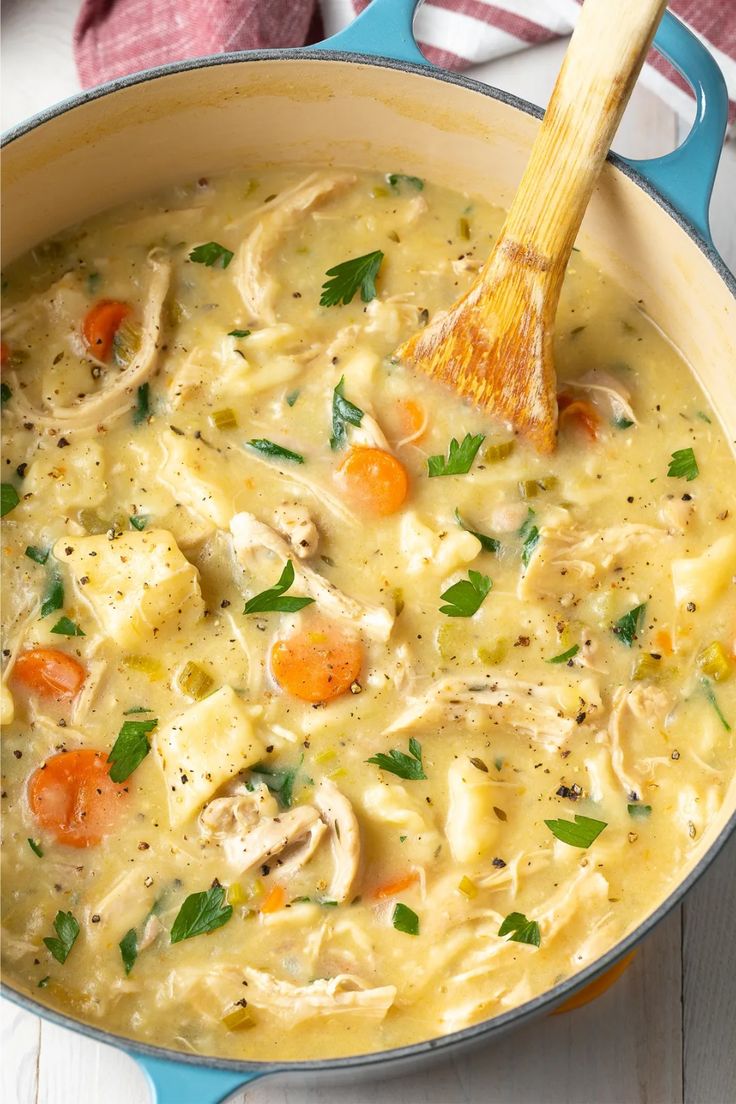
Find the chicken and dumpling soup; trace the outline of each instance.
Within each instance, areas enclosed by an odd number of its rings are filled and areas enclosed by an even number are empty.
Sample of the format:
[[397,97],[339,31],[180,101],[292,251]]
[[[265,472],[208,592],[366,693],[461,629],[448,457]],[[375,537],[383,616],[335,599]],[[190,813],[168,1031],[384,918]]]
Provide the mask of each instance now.
[[735,767],[736,471],[728,444],[687,366],[636,305],[577,251],[572,255],[557,323],[560,425],[557,453],[541,458],[500,424],[394,360],[394,349],[470,284],[502,219],[488,204],[402,174],[271,169],[190,185],[100,216],[37,247],[5,271],[3,335],[3,954],[6,979],[48,1005],[133,1038],[207,1055],[289,1059],[374,1051],[450,1032],[512,1008],[583,968],[635,928],[675,884],[722,807]]

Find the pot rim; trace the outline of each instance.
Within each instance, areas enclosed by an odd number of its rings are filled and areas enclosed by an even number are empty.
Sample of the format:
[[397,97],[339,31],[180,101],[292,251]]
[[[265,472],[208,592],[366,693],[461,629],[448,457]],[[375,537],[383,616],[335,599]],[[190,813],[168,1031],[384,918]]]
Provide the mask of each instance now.
[[[321,1059],[252,1061],[186,1053],[136,1040],[98,1027],[46,1006],[3,980],[0,984],[0,993],[19,1006],[59,1026],[66,1027],[96,1041],[117,1047],[135,1056],[255,1076],[286,1073],[365,1069],[446,1050],[498,1035],[552,1008],[605,972],[636,945],[679,903],[721,852],[731,835],[736,833],[736,810],[684,880],[629,934],[582,970],[523,1004],[457,1031],[403,1046],[361,1054]],[[254,61],[290,62],[295,60],[334,61],[398,70],[465,88],[540,119],[544,113],[541,108],[520,97],[464,75],[413,62],[335,50],[293,48],[289,49],[247,51],[182,60],[114,79],[50,106],[4,132],[0,145],[3,149],[42,125],[81,106],[136,85],[203,68]],[[640,188],[665,211],[699,248],[736,299],[736,278],[716,250],[669,200],[662,196],[647,178],[624,158],[610,151],[606,159]]]

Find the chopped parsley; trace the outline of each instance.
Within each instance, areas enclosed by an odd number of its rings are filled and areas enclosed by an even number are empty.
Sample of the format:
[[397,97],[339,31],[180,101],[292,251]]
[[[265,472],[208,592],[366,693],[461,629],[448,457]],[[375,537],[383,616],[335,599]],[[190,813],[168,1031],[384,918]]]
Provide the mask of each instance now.
[[6,382],[2,382],[0,385],[0,403],[4,406],[7,401],[11,398],[12,394],[12,390]]
[[630,428],[634,425],[634,422],[624,416],[614,417],[612,423],[614,427],[620,430],[626,430]]
[[119,947],[126,975],[129,974],[137,958],[138,954],[137,936],[135,928],[131,928],[123,937],[119,943]]
[[148,708],[140,706],[135,706],[124,711],[123,714],[125,716],[144,713],[152,712],[152,710]]
[[387,173],[385,178],[387,183],[393,191],[398,192],[402,183],[412,187],[418,191],[423,190],[424,182],[421,178],[414,176],[398,173]]
[[577,655],[580,650],[580,646],[576,644],[569,649],[562,653],[545,661],[551,664],[561,664],[569,662]]
[[56,937],[46,937],[42,940],[52,955],[59,963],[64,964],[79,934],[80,929],[78,923],[71,912],[58,911],[54,923],[54,928],[56,932]]
[[134,425],[139,425],[148,419],[150,412],[150,390],[149,383],[144,383],[137,388],[136,402],[132,416]]
[[394,928],[399,931],[409,935],[415,936],[419,936],[420,925],[419,916],[410,908],[399,901],[395,906],[392,915],[392,923]]
[[443,455],[430,456],[427,461],[429,477],[435,477],[462,474],[469,472],[478,451],[485,438],[484,434],[472,435],[468,432],[460,445],[454,437],[450,441],[447,458]]
[[300,394],[300,390],[298,388],[286,395],[286,401],[289,407],[293,407],[295,404]]
[[43,850],[39,842],[29,837],[27,841],[31,849],[37,857],[42,858],[44,854]]
[[247,442],[248,446],[267,457],[286,460],[300,465],[304,463],[304,456],[286,448],[268,439],[252,439]]
[[685,478],[688,482],[693,480],[699,475],[699,470],[693,449],[690,447],[673,452],[667,473],[668,477]]
[[511,912],[503,921],[498,932],[499,936],[510,935],[510,940],[539,947],[541,943],[541,935],[538,921],[529,921],[523,913]]
[[268,612],[281,612],[294,613],[314,602],[313,598],[305,596],[285,596],[285,592],[293,585],[295,577],[293,562],[289,559],[286,563],[278,582],[272,587],[254,596],[246,601],[244,608],[244,614]]
[[705,695],[715,712],[725,731],[730,732],[732,727],[724,715],[721,709],[710,681],[704,677],[701,681]]
[[459,527],[478,539],[481,545],[484,550],[493,553],[497,553],[501,547],[501,542],[497,539],[472,529],[463,519],[458,509],[455,509],[454,515]]
[[145,529],[149,519],[147,515],[133,515],[129,517],[129,522],[132,528],[138,531],[141,531]]
[[519,531],[522,542],[521,558],[523,566],[527,567],[540,539],[540,533],[536,523],[536,515],[534,510],[530,507],[528,511],[527,516]]
[[627,806],[627,810],[630,816],[634,818],[645,818],[650,816],[652,811],[651,805],[634,803],[629,803]]
[[573,822],[565,819],[547,820],[543,821],[556,838],[567,845],[580,848],[588,848],[607,826],[607,823],[591,818],[576,814]]
[[633,643],[642,627],[644,621],[646,610],[646,603],[642,603],[629,611],[613,624],[612,631],[626,647],[632,647]]
[[63,608],[64,602],[64,588],[60,573],[56,567],[52,567],[49,573],[45,590],[43,595],[40,613],[41,618],[45,617],[49,614]]
[[48,975],[41,979],[40,979],[37,985],[38,988],[46,988],[51,980],[49,975]]
[[4,517],[14,509],[18,504],[20,500],[16,489],[11,483],[2,483],[0,486],[0,517]]
[[350,303],[359,289],[362,301],[366,303],[376,298],[375,280],[385,255],[380,249],[343,262],[326,271],[326,276],[331,277],[322,285],[322,293],[319,301],[321,306],[331,306]]
[[491,579],[477,571],[470,569],[468,573],[468,579],[461,580],[451,586],[439,596],[448,604],[440,606],[440,612],[451,617],[472,617],[480,607],[493,586]]
[[170,942],[174,944],[195,936],[213,931],[222,926],[231,918],[234,908],[230,905],[224,905],[226,890],[222,885],[216,885],[205,891],[189,895],[182,905],[170,931]]
[[697,411],[696,416],[707,424],[712,424],[711,419],[707,414],[702,411]]
[[387,753],[378,753],[365,761],[377,766],[381,769],[394,774],[403,779],[410,780],[426,780],[426,775],[423,766],[421,745],[413,736],[409,741],[409,755],[397,749],[392,749]]
[[296,780],[301,764],[288,768],[279,769],[261,765],[255,765],[250,772],[249,785],[263,783],[278,800],[281,806],[289,809],[293,803],[293,792]]
[[240,329],[235,329],[228,332],[228,336],[231,336],[237,338],[244,338],[250,336],[251,331],[247,329],[242,330]]
[[38,564],[43,565],[46,563],[51,549],[46,549],[36,546],[27,546],[25,550],[25,555]]
[[234,252],[216,242],[210,241],[192,249],[189,254],[189,259],[195,263],[202,264],[208,267],[212,267],[218,265],[224,269],[226,269],[234,257]]
[[72,637],[82,637],[86,635],[82,629],[74,622],[69,618],[63,615],[50,630],[51,633]]
[[108,760],[110,764],[109,776],[113,782],[122,783],[127,779],[146,757],[150,750],[148,734],[154,730],[158,723],[157,719],[137,721],[125,721],[122,726],[111,751]]
[[333,392],[332,409],[332,435],[330,439],[330,448],[335,450],[343,446],[347,439],[347,425],[360,426],[364,413],[361,409],[345,398],[344,393],[345,379],[343,375]]

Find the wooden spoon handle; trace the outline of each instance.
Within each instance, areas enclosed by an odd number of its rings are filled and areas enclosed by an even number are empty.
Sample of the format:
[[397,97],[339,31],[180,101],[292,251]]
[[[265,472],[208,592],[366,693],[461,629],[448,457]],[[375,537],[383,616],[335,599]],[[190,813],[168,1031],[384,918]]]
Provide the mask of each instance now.
[[539,261],[547,262],[561,281],[574,241],[599,173],[666,4],[666,0],[585,0],[529,161],[502,232],[512,250],[514,242],[538,255]]

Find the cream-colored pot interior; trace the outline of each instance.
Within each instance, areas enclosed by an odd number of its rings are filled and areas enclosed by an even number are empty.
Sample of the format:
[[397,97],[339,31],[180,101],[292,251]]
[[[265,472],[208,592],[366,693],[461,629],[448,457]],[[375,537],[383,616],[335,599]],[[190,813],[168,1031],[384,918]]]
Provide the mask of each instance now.
[[[11,142],[5,151],[2,223],[5,263],[51,234],[100,210],[179,182],[244,166],[296,162],[401,170],[508,206],[517,185],[539,122],[515,107],[452,82],[394,68],[306,56],[296,59],[256,60],[206,66],[131,85],[67,111]],[[637,185],[608,163],[583,224],[579,244],[604,270],[611,271],[685,356],[706,388],[732,442],[736,436],[736,301],[712,263],[674,220]],[[735,803],[734,788],[691,863],[696,864],[727,822]]]

